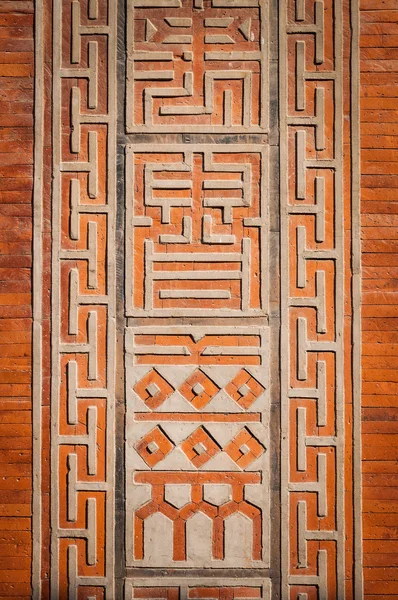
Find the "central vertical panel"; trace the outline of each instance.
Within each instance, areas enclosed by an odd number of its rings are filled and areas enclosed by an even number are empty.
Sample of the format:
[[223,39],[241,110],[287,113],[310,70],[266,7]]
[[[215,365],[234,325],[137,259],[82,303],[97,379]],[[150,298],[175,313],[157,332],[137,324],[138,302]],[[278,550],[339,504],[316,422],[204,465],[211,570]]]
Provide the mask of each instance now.
[[270,350],[268,270],[269,220],[268,92],[268,18],[265,0],[167,0],[129,0],[127,4],[127,54],[125,178],[126,202],[126,330],[125,339],[126,431],[125,473],[126,477],[126,597],[184,598],[202,596],[217,597],[222,588],[229,597],[271,597],[269,571],[270,523]]

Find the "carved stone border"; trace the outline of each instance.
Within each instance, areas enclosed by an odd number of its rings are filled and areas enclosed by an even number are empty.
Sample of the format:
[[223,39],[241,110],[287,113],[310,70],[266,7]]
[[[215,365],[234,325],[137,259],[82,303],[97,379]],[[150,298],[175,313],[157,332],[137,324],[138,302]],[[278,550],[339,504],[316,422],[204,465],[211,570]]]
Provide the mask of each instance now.
[[[73,165],[61,161],[61,101],[60,84],[63,77],[74,77],[73,71],[61,68],[61,0],[39,0],[35,5],[35,175],[34,195],[33,346],[34,361],[33,372],[33,550],[32,579],[33,597],[38,599],[44,596],[58,597],[59,587],[58,542],[68,536],[67,530],[59,528],[58,467],[58,446],[63,443],[72,443],[68,436],[60,436],[58,430],[58,414],[59,358],[63,352],[73,352],[72,345],[60,344],[60,260],[71,258],[60,250],[61,235],[60,222],[61,211],[60,178],[63,171],[74,171]],[[101,299],[108,311],[108,366],[106,388],[107,405],[106,412],[106,479],[103,484],[107,497],[106,519],[104,525],[106,552],[104,577],[80,577],[69,573],[69,596],[76,597],[78,585],[106,587],[106,598],[114,598],[114,431],[114,405],[115,337],[114,324],[115,302],[115,268],[112,257],[108,255],[106,298]],[[116,9],[111,0],[108,3],[108,25],[95,31],[95,24],[92,34],[107,35],[109,39],[106,68],[108,81],[107,98],[109,111],[90,122],[108,123],[106,156],[109,167],[107,174],[106,208],[100,205],[97,213],[107,213],[107,247],[114,247],[115,225],[116,129]],[[50,231],[52,236],[52,306],[51,315],[47,315],[47,295],[42,283],[48,279],[49,265],[43,261],[49,250],[44,245]],[[51,434],[48,428],[47,391],[43,381],[51,369],[52,382],[51,403]],[[51,571],[47,565],[50,559],[46,542],[49,532],[47,528],[47,507],[49,491],[51,498]],[[48,341],[44,328],[48,329],[49,317],[52,325],[52,362],[43,363]],[[42,458],[47,453],[49,433],[51,442],[52,459],[51,474]],[[52,202],[52,226],[50,230],[45,220]],[[76,560],[76,546],[70,546],[69,561]],[[96,3],[90,2],[91,18],[96,18]],[[51,200],[48,190],[52,172],[54,177]],[[52,115],[53,146],[48,149],[51,126]],[[51,35],[53,40],[52,53],[46,55]],[[88,535],[95,535],[96,531],[88,522]],[[46,93],[51,79],[53,84],[53,95]],[[84,73],[77,67],[75,77],[86,77]],[[52,61],[53,65],[52,78],[47,67]],[[70,529],[71,537],[79,537],[79,533]],[[51,591],[47,590],[49,576]],[[54,18],[51,31],[51,12]],[[83,350],[76,344],[77,353]],[[76,259],[85,258],[77,253]],[[90,30],[78,33],[90,34]],[[50,475],[50,484],[46,484]]]
[[[362,599],[361,522],[360,409],[360,252],[359,229],[359,125],[358,4],[354,1],[349,8],[340,0],[326,4],[333,9],[333,69],[319,67],[323,62],[324,7],[326,2],[316,0],[313,4],[314,23],[308,23],[311,2],[284,0],[280,9],[279,45],[280,51],[280,76],[281,270],[281,422],[282,429],[281,468],[282,530],[282,600],[288,600],[295,586],[317,587],[320,599],[326,597],[329,590],[327,549],[318,550],[316,573],[306,574],[308,541],[334,542],[336,546],[335,584],[337,598],[351,597],[347,590],[346,561],[354,573],[355,598]],[[291,436],[296,426],[299,470],[305,471],[305,458],[308,447],[334,448],[336,464],[334,469],[336,525],[334,530],[324,529],[312,531],[307,528],[307,504],[304,497],[298,502],[297,516],[291,517],[290,499],[293,494],[317,491],[318,500],[327,489],[321,478],[331,466],[322,465],[322,455],[318,453],[318,481],[307,484],[298,484],[290,480],[291,458]],[[290,409],[291,398],[322,398],[322,361],[318,362],[318,383],[314,391],[290,385],[291,365],[298,364],[298,379],[306,380],[306,357],[308,352],[324,352],[333,354],[336,373],[334,382],[335,432],[332,437],[310,436],[305,431],[322,422],[306,422],[306,408],[297,408],[297,424],[293,424]],[[298,288],[307,287],[305,264],[309,261],[334,260],[334,340],[324,342],[307,337],[305,312],[297,320],[297,335],[289,331],[292,307],[297,313],[312,305],[319,312],[320,293],[324,287],[319,277],[315,284],[315,298],[292,297],[290,283],[296,275]],[[290,232],[289,221],[292,215],[309,215],[312,208],[318,223],[324,216],[321,204],[324,197],[321,181],[315,181],[315,196],[320,205],[296,204],[306,197],[305,173],[308,168],[317,170],[328,169],[334,172],[334,246],[330,249],[306,249],[305,227],[297,227],[297,241]],[[296,114],[306,106],[305,86],[307,81],[318,83],[333,81],[334,129],[334,154],[328,158],[307,157],[305,128],[315,126],[315,149],[321,151],[326,147],[322,142],[323,114],[321,105],[324,99],[322,85],[315,90],[315,117]],[[296,37],[296,86],[295,113],[288,95],[288,37],[311,34],[314,38],[315,70],[306,70],[305,42]],[[354,456],[354,496],[347,495],[345,481],[347,462]],[[353,434],[345,423],[350,412],[350,392],[343,379],[351,375],[353,386]],[[351,213],[351,263],[346,260],[348,245],[345,239],[344,216]],[[347,112],[343,103],[351,88],[351,139],[343,128]],[[299,565],[303,572],[291,563],[291,531],[297,531]],[[353,309],[353,323],[350,334],[347,333],[345,302]],[[292,271],[289,259],[290,247],[297,242],[296,273]],[[289,171],[294,178],[296,203],[290,202]],[[294,132],[296,156],[288,146],[289,130]],[[343,144],[350,148],[351,162],[344,162]],[[352,38],[347,41],[343,34],[348,30],[349,16],[353,30]],[[353,542],[355,553],[352,568],[348,552]],[[351,41],[351,61],[342,52]],[[346,539],[354,519],[354,539]],[[345,78],[349,72],[351,79],[347,87]],[[318,517],[324,516],[318,504]],[[347,281],[350,274],[353,291]],[[312,43],[307,55],[312,56]]]

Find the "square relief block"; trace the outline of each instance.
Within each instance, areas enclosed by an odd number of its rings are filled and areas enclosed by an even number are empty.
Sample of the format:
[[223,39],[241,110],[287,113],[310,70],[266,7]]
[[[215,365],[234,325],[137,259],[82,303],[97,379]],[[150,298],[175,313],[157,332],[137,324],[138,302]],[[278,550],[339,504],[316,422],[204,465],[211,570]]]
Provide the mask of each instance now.
[[127,0],[128,33],[127,94],[127,132],[248,132],[266,132],[268,25],[266,0],[239,1],[213,0],[205,3],[194,0],[167,0],[160,3],[153,0]]
[[157,316],[263,316],[267,314],[268,272],[268,235],[267,150],[265,146],[255,145],[222,144],[172,145],[162,146],[162,151],[154,151],[152,146],[141,145],[134,153],[132,146],[128,146],[126,171],[127,235],[127,315],[140,317]]
[[158,386],[154,383],[150,383],[147,387],[146,389],[151,397],[154,397],[160,390]]
[[199,395],[204,391],[204,387],[199,383],[198,383],[193,386],[192,390],[194,393],[194,394],[198,396]]

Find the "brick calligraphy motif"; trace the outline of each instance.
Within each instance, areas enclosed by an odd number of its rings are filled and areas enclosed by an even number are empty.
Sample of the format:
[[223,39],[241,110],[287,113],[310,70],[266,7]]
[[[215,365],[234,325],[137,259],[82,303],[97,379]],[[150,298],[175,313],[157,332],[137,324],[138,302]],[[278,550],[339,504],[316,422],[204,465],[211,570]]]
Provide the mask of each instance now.
[[283,525],[282,598],[345,598],[344,583],[344,359],[343,346],[344,290],[342,209],[343,205],[342,102],[342,2],[287,0],[281,10],[282,20],[280,36],[282,62],[281,70],[296,76],[281,78],[281,101],[284,111],[281,133],[282,267],[286,276],[282,281],[282,461],[282,521]]
[[114,268],[110,259],[110,250],[114,245],[114,229],[115,129],[114,98],[109,79],[115,64],[115,21],[111,3],[90,1],[64,0],[55,2],[54,36],[62,42],[54,56],[54,70],[53,257],[52,304],[53,308],[52,403],[52,558],[51,597],[68,599],[82,597],[113,598],[113,465],[114,457],[112,436],[113,418],[115,338],[114,331]]
[[266,196],[267,161],[265,151],[261,146],[220,144],[216,146],[202,145],[164,145],[161,153],[148,146],[140,146],[134,153],[132,147],[128,148],[126,175],[127,203],[127,280],[128,314],[136,316],[233,316],[266,315],[267,277],[267,258],[266,218],[268,211]]
[[251,132],[266,131],[267,107],[267,42],[266,27],[267,23],[266,4],[264,0],[244,0],[231,2],[227,0],[212,0],[206,4],[192,0],[163,1],[129,0],[128,5],[128,39],[127,132],[143,131],[154,132],[164,131]]

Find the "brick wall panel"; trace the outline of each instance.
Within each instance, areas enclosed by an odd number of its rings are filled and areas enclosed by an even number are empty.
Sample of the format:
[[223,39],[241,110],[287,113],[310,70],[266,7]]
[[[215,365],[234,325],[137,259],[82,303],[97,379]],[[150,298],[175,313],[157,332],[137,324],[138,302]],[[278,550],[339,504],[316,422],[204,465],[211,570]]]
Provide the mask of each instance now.
[[31,398],[31,294],[32,218],[33,108],[33,8],[30,2],[0,2],[0,232],[0,461],[0,562],[1,566],[0,597],[29,597],[31,572],[32,427]]
[[[362,291],[362,317],[363,337],[362,354],[363,394],[362,398],[363,464],[363,517],[364,587],[366,600],[377,600],[394,597],[398,592],[398,550],[395,540],[398,535],[397,509],[398,485],[396,465],[398,440],[396,397],[398,392],[396,373],[398,353],[397,320],[397,294],[398,208],[397,176],[398,120],[396,111],[398,99],[396,84],[398,80],[397,47],[396,2],[362,2],[361,55],[361,92],[362,216]],[[373,6],[382,10],[367,10]]]
[[[398,593],[397,498],[396,461],[398,457],[396,396],[398,389],[396,370],[398,363],[398,161],[396,155],[398,140],[398,95],[396,88],[398,81],[398,3],[393,0],[361,0],[361,127],[362,173],[361,206],[362,210],[363,340],[362,351],[363,393],[362,398],[364,570],[366,600],[390,598]],[[0,583],[0,597],[29,597],[31,543],[30,539],[32,434],[31,423],[31,304],[33,117],[33,3],[28,1],[0,1],[0,359],[0,463],[4,477],[0,482],[0,555],[5,557]],[[48,260],[50,205],[45,205],[44,253]],[[48,515],[49,476],[45,471],[43,479],[44,525]],[[49,393],[49,374],[44,373],[44,399]],[[215,119],[222,119],[221,101],[218,97]],[[43,411],[43,424],[50,417],[47,406]],[[48,542],[48,530],[43,526],[43,544]],[[255,115],[251,126],[259,128],[260,118]],[[47,576],[47,558],[43,554],[43,573]],[[47,46],[52,46],[47,21]],[[45,272],[45,287],[49,287],[49,272]],[[50,147],[49,132],[47,128],[45,146]],[[43,450],[44,464],[48,464],[46,446]],[[140,113],[134,117],[140,126],[142,120]],[[45,322],[45,335],[49,336],[49,326]],[[236,122],[240,116],[234,106]],[[47,168],[51,159],[49,154],[46,158]]]

